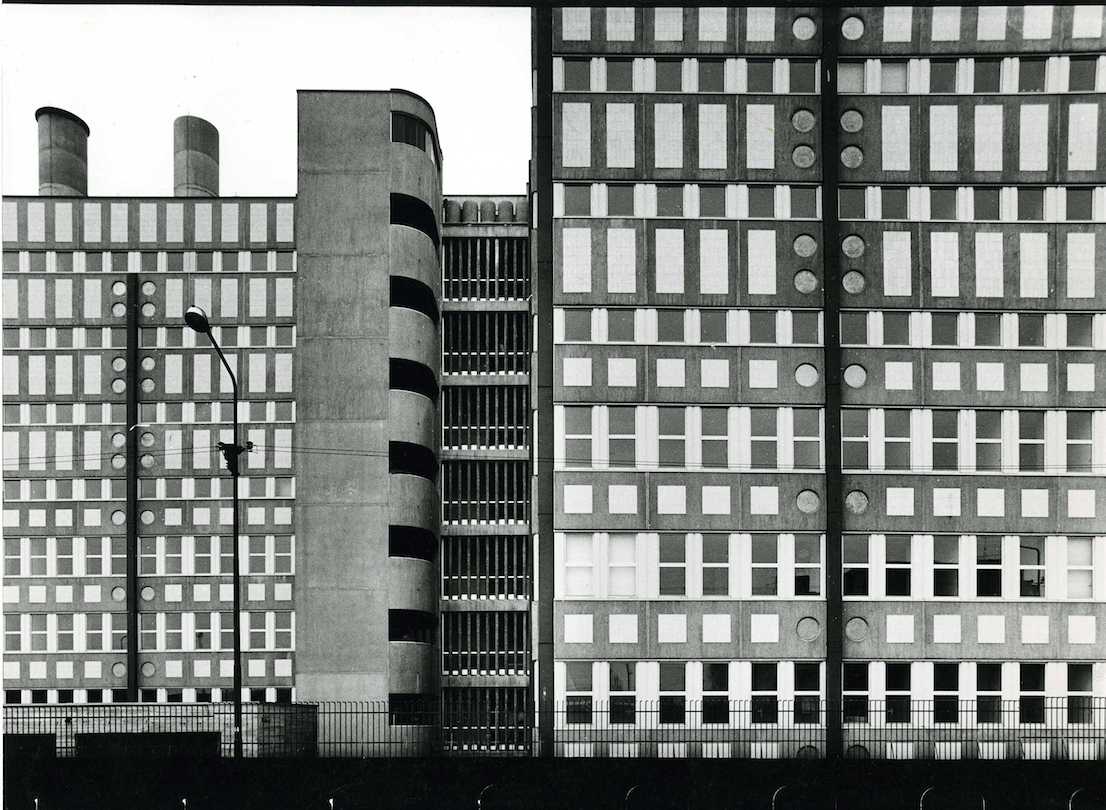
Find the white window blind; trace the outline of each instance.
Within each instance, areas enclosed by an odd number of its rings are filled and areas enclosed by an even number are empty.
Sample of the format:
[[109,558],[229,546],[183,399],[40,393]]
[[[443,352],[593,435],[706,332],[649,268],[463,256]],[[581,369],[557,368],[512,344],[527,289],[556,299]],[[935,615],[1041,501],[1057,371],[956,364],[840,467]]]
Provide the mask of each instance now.
[[728,294],[728,232],[724,230],[701,230],[700,235],[700,266],[699,291],[703,294]]
[[912,273],[911,260],[911,234],[907,231],[888,231],[883,233],[883,295],[888,296],[910,296],[912,287],[911,278]]
[[654,162],[656,168],[683,168],[683,105],[679,103],[659,103],[654,105]]
[[954,297],[959,295],[959,251],[958,232],[933,232],[931,236],[931,294],[935,297]]
[[684,233],[682,229],[659,229],[655,231],[656,249],[656,293],[684,293]]
[[567,227],[562,230],[562,291],[566,293],[582,293],[591,291],[591,228]]

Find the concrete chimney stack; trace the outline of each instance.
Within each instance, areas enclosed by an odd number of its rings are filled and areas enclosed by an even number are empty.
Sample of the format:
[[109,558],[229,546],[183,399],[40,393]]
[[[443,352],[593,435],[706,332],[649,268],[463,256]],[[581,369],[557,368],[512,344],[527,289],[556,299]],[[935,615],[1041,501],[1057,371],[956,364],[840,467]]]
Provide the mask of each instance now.
[[219,197],[219,134],[217,128],[204,119],[192,116],[181,116],[174,120],[174,196],[179,197]]
[[39,157],[39,194],[43,196],[87,196],[87,140],[90,133],[87,123],[72,113],[55,107],[43,107],[36,111],[35,116],[38,123]]

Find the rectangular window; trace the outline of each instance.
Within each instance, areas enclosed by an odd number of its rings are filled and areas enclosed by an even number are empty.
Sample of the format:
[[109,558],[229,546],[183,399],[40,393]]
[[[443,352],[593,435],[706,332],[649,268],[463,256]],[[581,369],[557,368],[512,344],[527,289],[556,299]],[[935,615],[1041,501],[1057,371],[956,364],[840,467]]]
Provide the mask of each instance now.
[[959,293],[959,234],[955,232],[932,232],[931,237],[931,294],[935,297],[957,297]]
[[1067,298],[1092,298],[1095,294],[1095,258],[1096,238],[1094,233],[1082,233],[1071,232],[1067,233],[1066,268]]
[[885,557],[886,561],[885,574],[885,592],[887,596],[911,596],[911,554],[912,540],[911,535],[901,534],[886,534],[885,539]]
[[746,163],[748,169],[774,169],[775,147],[774,129],[775,119],[775,105],[749,104],[746,108]]
[[906,409],[885,409],[884,414],[884,470],[909,470],[911,465],[911,432],[910,411]]
[[1024,104],[1019,109],[1019,171],[1046,171],[1048,167],[1048,105]]
[[633,597],[636,592],[636,536],[632,534],[613,534],[609,534],[608,554],[608,596],[615,597]]
[[659,723],[664,724],[684,724],[686,708],[686,668],[684,662],[659,662]]
[[1003,237],[1001,233],[977,232],[975,236],[975,261],[976,293],[977,297],[1003,297]]
[[778,596],[779,567],[778,552],[779,536],[774,534],[753,534],[751,538],[751,592],[753,596]]
[[659,595],[664,596],[684,596],[686,592],[686,538],[685,534],[669,533],[660,533],[659,538]]
[[883,249],[883,295],[888,296],[910,296],[912,287],[911,280],[912,271],[911,258],[911,234],[907,231],[884,231],[882,235]]
[[885,667],[885,685],[886,697],[885,701],[886,715],[885,719],[888,724],[907,723],[911,722],[911,703],[910,699],[911,677],[911,664],[907,662],[886,662]]
[[821,538],[820,534],[802,533],[794,535],[794,592],[795,596],[818,596],[821,592]]
[[590,534],[569,533],[565,535],[565,593],[569,596],[591,596],[594,590],[593,581],[593,540]]
[[751,666],[752,672],[751,686],[752,690],[751,701],[751,723],[756,724],[778,724],[778,691],[777,664],[773,662],[753,662]]
[[566,102],[561,107],[562,125],[561,139],[562,143],[562,166],[567,167],[589,167],[591,163],[591,136],[590,117],[591,107],[590,103]]
[[843,563],[842,592],[844,596],[867,596],[869,592],[869,535],[843,535],[842,557]]
[[842,688],[844,693],[843,698],[843,722],[848,723],[858,723],[865,724],[869,722],[868,707],[868,695],[869,683],[867,662],[845,662],[843,666]]
[[702,538],[702,592],[704,596],[729,596],[729,536],[724,534],[704,534]]
[[842,409],[841,416],[842,448],[842,466],[849,469],[867,469],[869,465],[869,421],[867,409]]
[[750,435],[751,451],[750,456],[751,466],[755,469],[776,469],[778,462],[778,412],[776,408],[750,408]]
[[935,535],[934,543],[933,593],[935,597],[959,597],[959,535]]
[[[635,143],[635,106],[631,103],[607,103],[606,108],[606,163],[608,168],[634,168],[636,162]],[[590,146],[588,152],[590,163]]]
[[682,229],[659,228],[655,232],[656,280],[656,292],[679,294],[684,293],[684,233]]
[[1067,423],[1065,441],[1066,447],[1066,471],[1070,473],[1083,473],[1090,474],[1093,468],[1092,461],[1092,414],[1088,411],[1066,411],[1066,418]]
[[727,143],[726,106],[719,104],[701,104],[698,108],[698,129],[699,169],[725,169],[727,165]]
[[699,232],[700,240],[700,258],[699,289],[701,294],[728,294],[729,265],[728,260],[728,232],[724,230],[703,229]]
[[959,447],[958,412],[954,410],[933,410],[932,415],[932,470],[943,470],[954,471],[958,469],[959,463],[958,451]]
[[659,168],[683,168],[683,103],[656,103],[654,107],[654,167]]
[[572,725],[590,725],[592,721],[592,666],[591,662],[575,661],[565,662],[566,680],[566,710],[565,723]]
[[953,105],[932,105],[929,109],[929,171],[956,171],[958,167],[958,134],[957,107]]
[[[910,108],[906,106],[884,106],[881,111],[882,121],[882,171],[910,171]],[[893,92],[905,92],[906,77],[905,64],[902,64],[902,90]],[[885,85],[884,92],[892,92]],[[885,64],[885,70],[889,66]],[[885,82],[887,77],[885,72]]]
[[609,462],[611,466],[626,467],[633,467],[636,462],[636,443],[637,439],[636,422],[636,411],[635,407],[611,406],[608,409],[608,442]]
[[1019,548],[1019,572],[1020,596],[1025,597],[1043,598],[1045,594],[1045,537],[1021,536],[1018,538]]
[[776,295],[776,232],[772,230],[749,230],[747,234],[748,254],[748,293],[755,295]]
[[1045,720],[1045,663],[1019,663],[1019,724],[1043,724]]
[[633,59],[613,58],[606,58],[606,91],[611,92],[631,92],[633,88]]
[[1048,296],[1048,236],[1044,233],[1022,233],[1018,235],[1020,241],[1019,256],[1020,262],[1019,285],[1019,296],[1025,298],[1043,298]]
[[706,468],[725,469],[728,465],[728,409],[723,407],[703,407],[701,411],[701,435],[702,439],[701,448],[701,455],[702,465]]
[[1002,172],[1003,150],[995,147],[994,135],[1003,131],[1003,109],[1001,105],[981,105],[975,106],[974,119],[974,169],[978,172]]
[[562,291],[566,293],[591,292],[591,228],[566,227],[562,231]]
[[1044,468],[1044,450],[1045,446],[1044,425],[1044,411],[1019,411],[1018,434],[1019,470],[1043,472]]
[[1093,580],[1093,539],[1089,537],[1068,537],[1066,545],[1067,555],[1067,599],[1092,599],[1094,595]]
[[1002,597],[1002,574],[1003,538],[998,535],[979,535],[976,539],[976,597]]
[[685,409],[681,407],[660,407],[659,412],[658,445],[659,449],[658,461],[661,467],[679,468],[684,467],[686,462],[685,437]]

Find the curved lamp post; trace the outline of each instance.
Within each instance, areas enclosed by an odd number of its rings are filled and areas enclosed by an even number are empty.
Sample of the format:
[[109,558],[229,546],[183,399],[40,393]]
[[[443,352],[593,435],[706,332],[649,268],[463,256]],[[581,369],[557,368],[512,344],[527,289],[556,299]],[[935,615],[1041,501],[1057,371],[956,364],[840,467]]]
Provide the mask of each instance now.
[[242,759],[243,744],[242,735],[242,683],[241,660],[240,593],[239,527],[239,502],[238,483],[239,471],[238,456],[250,447],[249,443],[244,446],[238,443],[238,386],[236,377],[212,332],[207,313],[200,307],[193,305],[186,310],[184,317],[185,323],[194,331],[207,337],[218,356],[231,381],[232,389],[232,443],[219,442],[218,447],[223,455],[232,478],[233,563],[233,692],[234,714],[234,758]]

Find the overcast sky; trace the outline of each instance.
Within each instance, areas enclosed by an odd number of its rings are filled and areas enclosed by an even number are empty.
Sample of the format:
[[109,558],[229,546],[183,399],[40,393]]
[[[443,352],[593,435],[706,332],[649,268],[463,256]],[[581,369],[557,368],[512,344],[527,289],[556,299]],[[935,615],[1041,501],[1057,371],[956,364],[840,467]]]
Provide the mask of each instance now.
[[529,9],[521,8],[399,8],[47,6],[0,6],[0,44],[2,48],[2,178],[0,188],[6,194],[37,194],[37,131],[33,112],[40,106],[59,106],[80,115],[89,124],[89,195],[172,195],[172,120],[187,112],[207,119],[219,127],[221,139],[221,193],[228,195],[294,195],[296,191],[296,89],[407,89],[424,96],[435,109],[444,156],[444,190],[448,193],[524,193],[530,145],[530,70]]

